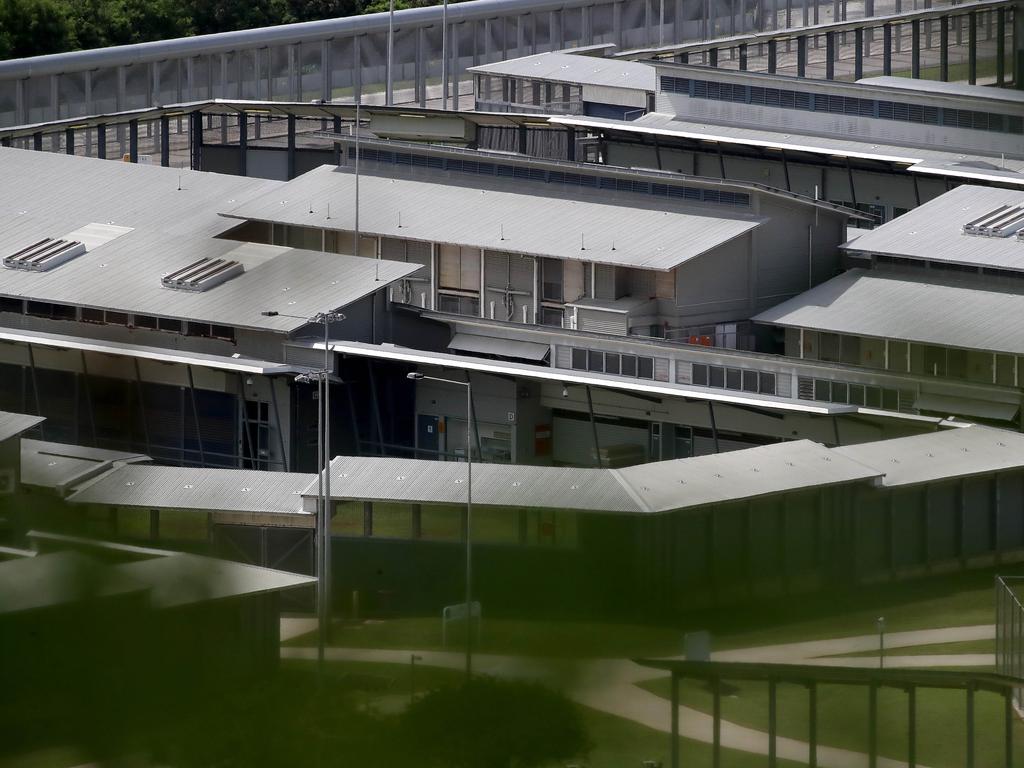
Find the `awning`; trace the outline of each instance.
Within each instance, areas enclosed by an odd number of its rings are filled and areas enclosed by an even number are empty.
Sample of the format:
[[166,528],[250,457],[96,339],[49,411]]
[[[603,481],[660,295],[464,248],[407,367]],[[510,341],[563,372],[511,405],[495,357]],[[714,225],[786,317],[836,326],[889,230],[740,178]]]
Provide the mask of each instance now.
[[1020,408],[1019,403],[1007,403],[970,399],[925,393],[920,395],[916,401],[914,407],[919,410],[939,413],[945,415],[952,414],[1005,422],[1010,422],[1014,420]]
[[550,347],[546,344],[463,333],[456,333],[448,345],[449,350],[479,354],[486,354],[500,357],[520,359],[538,362],[542,361],[549,355]]
[[233,356],[227,357],[201,353],[192,353],[171,349],[135,345],[110,341],[99,341],[78,337],[32,331],[1,329],[0,341],[135,358],[249,374],[271,375],[304,373],[310,371],[310,367]]

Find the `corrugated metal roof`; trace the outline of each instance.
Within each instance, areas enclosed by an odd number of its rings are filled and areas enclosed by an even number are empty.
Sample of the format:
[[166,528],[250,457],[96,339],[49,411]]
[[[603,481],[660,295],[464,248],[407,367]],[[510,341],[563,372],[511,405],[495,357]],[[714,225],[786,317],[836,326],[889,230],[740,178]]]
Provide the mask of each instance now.
[[11,342],[144,359],[242,373],[269,375],[308,372],[310,367],[258,360],[242,357],[229,357],[200,353],[192,353],[157,347],[142,346],[112,341],[95,341],[79,337],[35,331],[0,329],[0,340]]
[[0,442],[5,441],[22,433],[34,427],[45,420],[44,417],[18,413],[0,411]]
[[316,583],[316,578],[231,561],[209,558],[186,553],[176,553],[163,557],[156,557],[113,566],[109,570],[148,588],[152,605],[158,609],[208,601],[287,590]]
[[[473,463],[473,503],[484,505],[585,510],[603,512],[639,513],[647,510],[632,497],[613,470]],[[369,457],[337,457],[331,463],[331,493],[333,498],[344,499],[382,500],[444,504],[463,504],[466,500],[466,464],[459,462],[441,462],[430,460]],[[307,493],[314,496],[316,489],[312,486]]]
[[656,85],[656,72],[653,66],[639,62],[570,54],[558,52],[550,52],[470,67],[470,72],[574,84],[624,88],[654,92]]
[[777,132],[758,127],[742,127],[683,120],[669,114],[652,113],[633,121],[622,121],[592,117],[554,116],[547,118],[550,123],[639,134],[673,136],[747,146],[776,148],[812,154],[877,160],[908,165],[907,171],[971,179],[996,181],[1000,183],[1024,187],[1024,156],[1002,158],[999,153],[958,153],[918,146],[912,147],[863,141],[853,137],[832,138],[809,134]]
[[22,439],[21,444],[21,484],[47,488],[62,493],[67,489],[109,469],[117,462],[135,463],[149,461],[149,457],[144,455],[68,444]]
[[[665,397],[674,397],[759,408],[823,415],[858,412],[858,406],[822,403],[765,395],[757,395],[722,389],[636,379],[620,376],[512,362],[486,360],[453,354],[425,351],[384,344],[380,345],[331,340],[331,349],[339,354],[407,362],[423,365],[517,377],[529,379],[597,387]],[[323,342],[308,342],[308,347],[323,350]]]
[[71,502],[133,507],[214,511],[233,511],[272,514],[303,514],[301,493],[317,478],[315,474],[272,472],[253,470],[127,465],[121,465],[79,489],[68,498]]
[[[264,309],[306,317],[323,310],[343,307],[416,269],[415,265],[234,241],[218,237],[236,224],[216,214],[218,210],[282,186],[280,182],[92,159],[0,147],[0,222],[0,254],[9,255],[45,237],[60,238],[94,223],[130,228],[127,232],[58,267],[42,273],[0,268],[0,295],[289,333],[305,323],[283,315],[264,317]],[[226,258],[242,262],[246,272],[205,292],[188,292],[162,287],[160,277],[201,258]],[[377,268],[383,283],[376,282]]]
[[[473,498],[474,504],[634,514],[671,511],[804,489],[877,478],[881,473],[853,460],[833,455],[826,447],[809,441],[797,441],[700,457],[644,464],[622,469],[587,469],[494,464],[473,464]],[[369,457],[338,457],[332,462],[331,489],[333,498],[443,504],[465,504],[465,463]]]
[[550,345],[519,340],[464,333],[456,333],[448,344],[448,349],[458,351],[537,361],[543,360],[550,351]]
[[1024,316],[1024,291],[995,290],[983,280],[967,275],[961,277],[939,276],[934,270],[902,271],[853,269],[757,315],[753,320],[762,323],[881,338],[898,339],[972,350],[1024,354],[1024,324],[1009,319]]
[[897,90],[947,94],[991,101],[1003,101],[1018,104],[1024,104],[1024,92],[1010,88],[976,85],[959,82],[944,82],[935,80],[888,76],[873,76],[856,80],[858,84]]
[[834,448],[833,452],[876,469],[885,475],[881,484],[887,487],[909,485],[1020,468],[1024,467],[1024,435],[1018,432],[972,425],[963,428],[857,445]]
[[806,489],[878,478],[881,472],[837,454],[822,445],[806,439],[704,456],[638,465],[617,471],[648,508],[654,511],[668,511]]
[[1024,244],[1014,237],[993,237],[963,234],[962,226],[1004,205],[1024,205],[1024,191],[967,185],[961,185],[873,230],[864,232],[843,247],[851,251],[980,266],[1024,270]]
[[[628,203],[611,194],[602,195],[579,188],[568,189],[524,179],[474,178],[471,185],[466,178],[433,173],[429,179],[389,177],[364,172],[360,176],[360,231],[364,234],[457,245],[545,257],[630,266],[666,271],[759,227],[763,218],[730,214],[723,208],[687,206],[681,201],[663,202],[631,193]],[[322,166],[266,193],[255,196],[239,206],[225,208],[224,216],[345,231],[353,230],[355,175],[349,168]]]

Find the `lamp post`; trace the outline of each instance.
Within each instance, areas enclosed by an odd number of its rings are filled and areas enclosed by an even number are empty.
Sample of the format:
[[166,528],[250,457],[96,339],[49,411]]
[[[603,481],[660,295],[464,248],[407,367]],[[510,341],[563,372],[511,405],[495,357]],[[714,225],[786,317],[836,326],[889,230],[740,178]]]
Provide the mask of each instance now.
[[442,98],[442,110],[448,110],[448,84],[447,37],[448,31],[447,16],[448,0],[443,0],[442,9],[442,35],[441,58]]
[[884,617],[881,616],[876,619],[876,624],[879,636],[879,667],[880,669],[884,668],[884,635],[886,627],[886,621]]
[[316,528],[318,597],[317,602],[318,626],[318,664],[322,673],[324,664],[325,646],[329,633],[329,607],[331,603],[331,555],[330,538],[331,502],[330,479],[330,402],[329,391],[331,366],[329,337],[330,323],[346,320],[345,314],[335,311],[320,312],[309,318],[270,310],[261,312],[264,317],[285,317],[307,321],[311,324],[324,324],[324,369],[296,376],[296,381],[307,384],[316,379],[318,386],[318,501],[319,511]]
[[392,106],[393,102],[393,79],[392,75],[393,61],[394,19],[395,4],[394,0],[390,0],[389,5],[388,35],[387,42],[386,92],[385,97],[386,106]]
[[472,390],[470,382],[429,376],[416,372],[409,372],[407,378],[415,381],[428,380],[466,387],[466,409],[467,417],[466,440],[467,483],[465,561],[465,604],[466,618],[465,671],[467,679],[471,677],[472,671],[472,505]]

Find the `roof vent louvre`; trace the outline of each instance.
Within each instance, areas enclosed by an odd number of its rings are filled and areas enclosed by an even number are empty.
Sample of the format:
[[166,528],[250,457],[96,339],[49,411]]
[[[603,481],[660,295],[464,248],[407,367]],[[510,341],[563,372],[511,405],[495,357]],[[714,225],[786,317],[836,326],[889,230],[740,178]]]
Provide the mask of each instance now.
[[3,259],[4,267],[29,271],[43,272],[54,268],[86,252],[83,242],[49,238],[45,238]]
[[1024,203],[1015,205],[1003,205],[984,215],[965,224],[963,230],[964,234],[1006,238],[1024,230]]
[[198,292],[205,291],[244,272],[244,267],[240,262],[232,260],[203,258],[161,278],[162,286],[170,288]]

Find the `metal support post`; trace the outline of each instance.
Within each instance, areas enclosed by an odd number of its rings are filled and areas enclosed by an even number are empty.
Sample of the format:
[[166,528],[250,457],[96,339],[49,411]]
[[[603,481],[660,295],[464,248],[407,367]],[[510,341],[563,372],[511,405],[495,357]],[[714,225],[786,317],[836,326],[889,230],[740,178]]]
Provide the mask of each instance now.
[[949,29],[948,18],[944,17],[938,19],[940,26],[940,61],[939,65],[940,75],[939,79],[943,82],[948,82],[949,78]]
[[797,77],[806,77],[807,55],[807,37],[802,35],[797,38]]
[[855,80],[860,80],[863,76],[864,37],[864,32],[862,27],[857,27],[855,30]]
[[777,683],[775,679],[769,680],[768,693],[769,698],[768,707],[768,762],[769,768],[777,768]]
[[41,132],[36,132],[32,134],[33,142],[33,147],[34,151],[43,151],[43,136]]
[[718,48],[711,48],[708,52],[708,66],[716,68],[718,67]]
[[920,39],[920,22],[917,18],[911,21],[911,41],[912,43],[911,62],[912,78],[920,78],[920,64],[921,60]]
[[907,688],[908,700],[908,751],[907,756],[908,768],[915,768],[916,764],[916,687],[912,685]]
[[159,120],[160,140],[160,149],[161,167],[170,167],[170,136],[169,119],[166,115],[162,115]]
[[777,41],[774,39],[770,39],[767,44],[767,69],[768,73],[773,74],[777,72]]
[[138,120],[131,120],[129,123],[129,161],[133,163],[138,163]]
[[671,731],[670,758],[671,768],[679,768],[679,679],[677,673],[673,670],[671,674]]
[[878,755],[877,720],[878,710],[877,703],[878,683],[873,681],[869,684],[869,732],[868,759],[870,768],[876,768]]
[[294,114],[287,115],[287,176],[289,180],[295,178],[296,172],[296,118]]
[[245,111],[240,111],[238,115],[239,137],[239,175],[243,176],[247,176],[247,168],[248,116]]
[[67,155],[75,155],[75,129],[69,127],[65,129],[65,151]]
[[892,76],[892,24],[883,24],[883,74],[887,76]]
[[713,404],[712,400],[707,401],[710,423],[714,445],[714,450],[716,454],[720,452],[719,440]]
[[595,460],[596,466],[600,468],[603,464],[601,457],[597,426],[594,412],[591,389],[587,384],[585,388],[587,398],[589,418],[591,423]]
[[809,768],[817,768],[817,687],[815,682],[808,683],[808,722]]
[[968,30],[968,79],[970,84],[976,84],[977,80],[977,18],[975,12],[970,12],[968,16],[969,29]]
[[742,71],[746,71],[748,67],[747,58],[747,53],[748,51],[747,44],[743,43],[738,46],[739,70]]
[[1000,7],[996,9],[996,55],[997,59],[996,64],[996,86],[1001,88],[1004,84],[1005,78],[1005,8]]
[[835,76],[835,70],[836,48],[835,33],[829,30],[826,34],[826,80],[833,80]]

